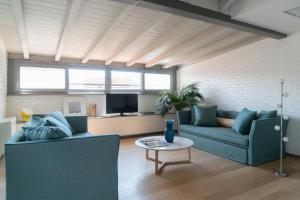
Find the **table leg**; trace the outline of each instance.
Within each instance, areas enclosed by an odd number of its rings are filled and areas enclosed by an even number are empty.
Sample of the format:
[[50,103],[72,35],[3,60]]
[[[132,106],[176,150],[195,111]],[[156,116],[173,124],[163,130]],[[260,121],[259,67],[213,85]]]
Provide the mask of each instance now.
[[155,150],[155,174],[157,175],[159,173],[158,170],[158,150]]
[[[155,157],[153,158],[152,159],[149,155],[149,151],[150,150],[146,149],[146,159],[154,162],[155,166],[155,175],[159,175],[159,174],[163,169],[165,166],[169,165],[173,165],[182,164],[191,163],[191,148],[187,148],[188,154],[188,159],[186,160],[175,161],[167,162],[163,162],[159,160],[159,152],[158,150],[154,150],[155,154]],[[160,166],[158,165],[161,164]]]
[[188,159],[190,163],[191,161],[191,148],[188,148]]

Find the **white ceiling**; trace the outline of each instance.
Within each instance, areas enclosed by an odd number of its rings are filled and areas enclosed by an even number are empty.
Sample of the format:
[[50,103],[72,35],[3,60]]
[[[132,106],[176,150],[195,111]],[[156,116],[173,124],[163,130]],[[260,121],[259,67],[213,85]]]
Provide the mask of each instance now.
[[284,11],[300,6],[300,0],[238,0],[231,6],[231,14],[233,18],[239,20],[253,24],[261,26],[281,32],[289,34],[295,33],[300,31],[300,18],[295,17],[284,13]]
[[[62,58],[73,58],[80,59],[84,62],[96,60],[103,61],[107,64],[114,62],[123,62],[128,66],[141,63],[148,67],[161,63],[167,67],[195,63],[256,41],[263,38],[252,34],[182,17],[120,3],[110,0],[0,0],[0,34],[10,54],[23,54],[26,48],[29,52],[29,57],[35,55],[49,56],[58,61]],[[214,10],[219,9],[218,0],[186,0],[187,2],[203,6]],[[261,10],[253,6],[244,4],[234,17],[242,17],[244,21],[255,10]],[[231,0],[233,8],[238,2]],[[260,6],[266,7],[270,4]]]

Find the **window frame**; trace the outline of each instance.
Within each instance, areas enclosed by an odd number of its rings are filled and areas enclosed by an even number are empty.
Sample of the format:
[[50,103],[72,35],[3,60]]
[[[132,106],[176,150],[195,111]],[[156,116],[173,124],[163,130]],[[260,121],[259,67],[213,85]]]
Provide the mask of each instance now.
[[145,92],[154,93],[160,93],[158,92],[162,91],[166,89],[146,89],[145,86],[145,73],[154,74],[165,74],[170,75],[170,90],[174,90],[175,89],[174,84],[175,79],[174,78],[174,72],[173,72],[170,70],[166,71],[168,70],[163,71],[153,70],[146,70],[144,73],[144,79],[143,88]]
[[[57,94],[65,93],[67,86],[66,73],[66,69],[63,65],[57,64],[45,64],[39,63],[41,64],[33,63],[20,63],[16,69],[15,74],[17,78],[15,87],[18,93],[21,94],[42,94],[59,93]],[[49,68],[64,69],[65,77],[65,85],[64,89],[25,89],[21,89],[20,84],[20,75],[21,77],[20,71],[21,67],[28,67],[45,68]]]
[[[119,67],[100,65],[75,64],[57,63],[52,62],[32,61],[10,59],[8,61],[9,68],[8,66],[8,95],[24,95],[53,94],[57,94],[61,95],[68,94],[78,94],[87,95],[113,93],[131,93],[144,94],[157,95],[161,90],[153,90],[145,89],[145,73],[170,74],[171,78],[171,90],[176,90],[176,73],[175,69],[148,68],[126,67]],[[57,68],[65,70],[65,89],[20,89],[20,67],[27,67],[50,68]],[[69,89],[69,69],[73,68],[78,69],[105,70],[105,89],[101,90],[85,90]],[[111,89],[111,72],[113,71],[137,72],[141,73],[141,89],[134,90],[130,89]]]
[[[66,68],[66,75],[67,83],[66,92],[69,94],[104,94],[107,89],[107,77],[106,68],[104,67],[86,66],[72,65],[68,65]],[[104,79],[104,89],[95,90],[91,89],[92,90],[86,89],[70,89],[69,86],[69,70],[71,69],[89,70],[96,70],[94,71],[100,70],[104,71],[105,75]]]
[[[108,73],[109,84],[108,85],[108,92],[111,93],[142,93],[143,91],[143,73],[144,75],[143,70],[139,69],[127,68],[119,68],[111,67],[106,70],[110,71]],[[141,88],[139,89],[112,89],[112,71],[129,72],[139,72],[141,74],[140,78]]]

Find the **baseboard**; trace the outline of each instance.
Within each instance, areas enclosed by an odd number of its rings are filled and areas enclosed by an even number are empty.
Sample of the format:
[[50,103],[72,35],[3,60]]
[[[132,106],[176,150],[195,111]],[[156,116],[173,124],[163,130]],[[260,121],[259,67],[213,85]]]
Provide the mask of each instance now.
[[286,155],[299,159],[300,159],[300,155],[290,154],[292,153],[286,153]]

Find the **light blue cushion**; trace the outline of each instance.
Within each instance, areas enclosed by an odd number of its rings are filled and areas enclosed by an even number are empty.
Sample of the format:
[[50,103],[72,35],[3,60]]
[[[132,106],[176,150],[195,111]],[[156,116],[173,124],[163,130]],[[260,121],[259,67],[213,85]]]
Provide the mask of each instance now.
[[27,140],[32,141],[36,140],[53,139],[66,137],[68,136],[61,128],[57,127],[51,126],[51,124],[46,118],[42,118],[33,116],[31,118],[21,129],[26,139]]
[[245,135],[249,134],[252,122],[256,117],[257,113],[256,111],[251,111],[246,108],[245,108],[241,110],[236,118],[232,127],[233,130],[240,134]]
[[52,126],[40,126],[36,127],[23,127],[23,131],[25,136],[27,140],[32,141],[39,140],[56,139],[68,137],[68,136],[60,127]]
[[62,112],[58,111],[54,111],[56,112],[51,112],[46,114],[45,116],[50,116],[56,119],[61,122],[70,129],[73,134],[75,132],[68,122],[64,116]]
[[194,125],[197,126],[217,126],[216,116],[217,106],[194,106],[193,109],[194,107],[195,116],[195,120]]
[[262,119],[275,118],[277,117],[277,110],[272,110],[270,111],[262,111],[257,114],[257,119],[262,120]]
[[70,137],[72,136],[72,131],[63,123],[55,118],[50,116],[47,116],[43,119],[47,120],[49,125],[52,126],[56,126],[62,129],[65,133],[67,135]]
[[12,144],[18,142],[22,142],[27,141],[26,136],[25,138],[24,131],[21,129],[19,130],[12,135],[6,143],[7,144]]

